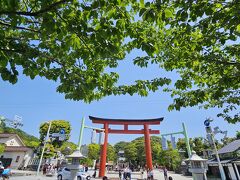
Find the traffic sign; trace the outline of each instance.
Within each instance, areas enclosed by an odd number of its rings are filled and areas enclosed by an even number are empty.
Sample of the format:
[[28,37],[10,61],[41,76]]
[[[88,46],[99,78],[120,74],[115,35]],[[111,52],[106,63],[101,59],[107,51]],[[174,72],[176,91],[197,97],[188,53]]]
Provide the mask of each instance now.
[[59,133],[61,134],[65,134],[65,129],[62,128],[62,130],[61,128]]
[[51,136],[49,137],[56,138],[60,141],[64,141],[66,139],[66,135],[64,134],[57,133],[53,133],[49,135]]
[[51,136],[54,137],[59,137],[60,135],[60,133],[52,133]]
[[204,121],[204,125],[208,127],[210,124],[209,119],[208,119]]
[[59,141],[64,141],[66,138],[65,134],[61,134],[59,137]]

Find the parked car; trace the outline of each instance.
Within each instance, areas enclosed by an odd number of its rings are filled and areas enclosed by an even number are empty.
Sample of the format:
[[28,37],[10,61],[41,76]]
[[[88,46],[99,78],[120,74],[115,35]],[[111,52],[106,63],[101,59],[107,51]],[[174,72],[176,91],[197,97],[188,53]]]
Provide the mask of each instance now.
[[[71,180],[71,170],[69,168],[65,167],[61,169],[60,169],[57,174],[57,179],[60,180]],[[90,180],[91,178],[89,174],[84,171],[84,168],[81,168],[77,173],[77,180]]]

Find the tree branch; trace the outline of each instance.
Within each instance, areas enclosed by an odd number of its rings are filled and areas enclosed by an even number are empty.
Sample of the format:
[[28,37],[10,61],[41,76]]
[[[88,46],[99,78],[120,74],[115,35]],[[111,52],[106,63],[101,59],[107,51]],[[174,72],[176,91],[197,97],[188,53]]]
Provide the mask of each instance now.
[[0,15],[4,15],[2,14],[9,15],[15,14],[17,15],[32,16],[37,16],[44,13],[52,10],[57,6],[66,2],[70,1],[72,0],[61,0],[59,1],[54,3],[45,8],[40,10],[36,12],[32,12],[16,11],[0,11]]
[[39,32],[41,31],[29,28],[18,26],[13,26],[9,23],[8,23],[1,21],[0,20],[0,24],[2,24],[2,25],[14,28],[19,29],[26,30],[34,32]]
[[[74,29],[73,28],[74,33],[79,37],[82,42],[88,50],[92,56],[92,58],[94,58],[94,54],[91,49],[90,47],[89,49],[89,47],[85,41],[79,34],[79,32]],[[61,16],[58,12],[56,12],[57,16],[62,20],[68,25],[69,25],[67,21],[63,18]]]

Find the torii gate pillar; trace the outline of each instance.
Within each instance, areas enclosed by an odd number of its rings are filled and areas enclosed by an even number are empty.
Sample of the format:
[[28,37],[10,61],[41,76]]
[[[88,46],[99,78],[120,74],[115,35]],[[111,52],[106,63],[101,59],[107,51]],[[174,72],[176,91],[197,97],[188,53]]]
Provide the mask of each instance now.
[[107,152],[108,136],[108,124],[105,123],[104,126],[105,131],[104,144],[102,146],[101,153],[100,162],[99,177],[103,177],[105,174],[106,162]]
[[144,125],[144,129],[145,145],[145,150],[146,156],[147,168],[151,169],[152,171],[153,167],[152,164],[152,160],[151,145],[150,136],[149,129],[149,125],[145,124]]

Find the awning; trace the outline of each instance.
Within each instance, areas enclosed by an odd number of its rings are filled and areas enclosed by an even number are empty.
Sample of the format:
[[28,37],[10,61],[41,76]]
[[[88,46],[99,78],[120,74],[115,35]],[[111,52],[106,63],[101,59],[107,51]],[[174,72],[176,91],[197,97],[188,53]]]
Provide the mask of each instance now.
[[[231,162],[235,160],[236,159],[229,159],[227,160],[222,160],[221,163],[223,166],[229,166],[227,164],[233,163]],[[208,162],[207,160],[207,165],[212,166],[218,166],[218,161],[216,160],[209,160]]]

